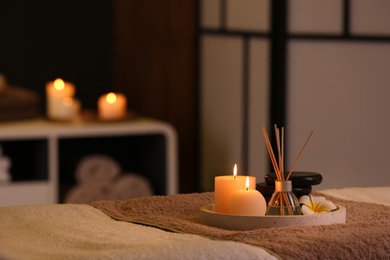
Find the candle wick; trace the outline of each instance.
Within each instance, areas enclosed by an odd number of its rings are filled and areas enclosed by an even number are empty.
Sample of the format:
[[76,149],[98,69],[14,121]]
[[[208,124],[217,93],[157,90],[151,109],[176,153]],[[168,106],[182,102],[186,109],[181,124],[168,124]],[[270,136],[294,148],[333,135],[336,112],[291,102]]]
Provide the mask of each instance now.
[[246,191],[249,191],[249,187],[246,187]]

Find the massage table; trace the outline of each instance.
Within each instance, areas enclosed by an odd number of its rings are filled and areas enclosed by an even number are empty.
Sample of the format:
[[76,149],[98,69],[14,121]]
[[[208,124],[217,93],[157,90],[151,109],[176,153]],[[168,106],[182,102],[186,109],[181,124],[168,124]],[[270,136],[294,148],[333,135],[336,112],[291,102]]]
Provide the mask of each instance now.
[[346,223],[314,226],[298,226],[248,230],[244,231],[226,230],[201,224],[199,220],[199,208],[203,205],[213,202],[213,192],[186,194],[178,194],[166,196],[153,196],[123,201],[99,201],[88,204],[63,204],[12,206],[0,208],[0,259],[217,259],[376,259],[390,259],[390,187],[372,187],[370,188],[350,188],[315,191],[318,195],[323,195],[336,203],[345,207],[347,211]]

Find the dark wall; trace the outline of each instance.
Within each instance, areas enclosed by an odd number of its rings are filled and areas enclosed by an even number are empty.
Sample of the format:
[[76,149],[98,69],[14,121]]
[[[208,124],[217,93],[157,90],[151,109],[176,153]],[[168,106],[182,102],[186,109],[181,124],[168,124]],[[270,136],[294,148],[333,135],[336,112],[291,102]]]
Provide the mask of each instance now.
[[198,190],[198,117],[197,101],[198,97],[196,72],[197,14],[197,0],[14,0],[0,0],[0,71],[6,75],[11,83],[36,91],[41,97],[42,112],[45,106],[45,83],[58,77],[76,84],[76,96],[82,103],[83,108],[95,109],[98,96],[111,90],[123,92],[128,97],[128,108],[144,116],[160,119],[170,123],[177,130],[179,141],[179,172],[180,192],[193,192]]
[[198,94],[196,70],[197,26],[197,0],[115,0],[115,52],[114,73],[115,85],[127,95],[130,106],[144,115],[164,120],[172,124],[178,132],[179,142],[179,179],[181,192],[190,192],[197,191],[199,179],[198,164],[198,110],[197,106]]
[[79,0],[0,0],[0,72],[6,76],[11,84],[20,86],[34,91],[40,95],[42,113],[45,106],[45,83],[59,77],[76,84],[76,96],[82,103],[83,108],[96,109],[96,101],[101,94],[113,89],[113,74],[112,70],[113,60],[113,1],[107,0]]

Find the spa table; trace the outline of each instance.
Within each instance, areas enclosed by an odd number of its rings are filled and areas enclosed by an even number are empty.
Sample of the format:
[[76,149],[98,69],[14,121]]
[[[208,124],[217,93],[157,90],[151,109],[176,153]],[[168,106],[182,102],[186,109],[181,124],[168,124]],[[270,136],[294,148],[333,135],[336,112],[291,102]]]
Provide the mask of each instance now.
[[319,191],[322,195],[347,209],[347,220],[345,224],[337,224],[317,226],[299,226],[242,231],[226,230],[199,224],[199,208],[203,205],[213,202],[213,193],[180,194],[164,196],[155,196],[123,201],[97,201],[90,205],[80,204],[55,204],[0,207],[0,259],[390,259],[390,187],[373,187],[371,188],[350,188]]

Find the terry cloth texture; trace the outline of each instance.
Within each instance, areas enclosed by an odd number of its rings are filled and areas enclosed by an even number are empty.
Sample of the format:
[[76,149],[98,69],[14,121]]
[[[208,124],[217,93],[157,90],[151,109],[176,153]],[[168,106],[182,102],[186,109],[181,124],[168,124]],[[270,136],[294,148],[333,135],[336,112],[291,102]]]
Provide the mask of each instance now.
[[247,231],[234,231],[221,229],[200,224],[200,207],[214,202],[214,193],[207,193],[179,194],[164,196],[154,196],[123,201],[97,201],[90,204],[117,220],[147,225],[175,232],[193,234],[217,240],[225,240],[241,242],[262,247],[270,253],[283,259],[390,259],[390,207],[376,204],[350,201],[327,196],[329,200],[347,208],[347,219],[345,224],[338,224],[315,226],[299,226],[251,230]]
[[0,260],[68,260],[72,259],[79,260],[162,260],[188,260],[213,259],[234,260],[238,259],[253,260],[273,260],[277,259],[259,247],[231,241],[212,240],[197,235],[168,232],[159,229],[127,222],[114,220],[99,210],[91,206],[83,204],[49,204],[45,205],[36,205],[0,207]]

